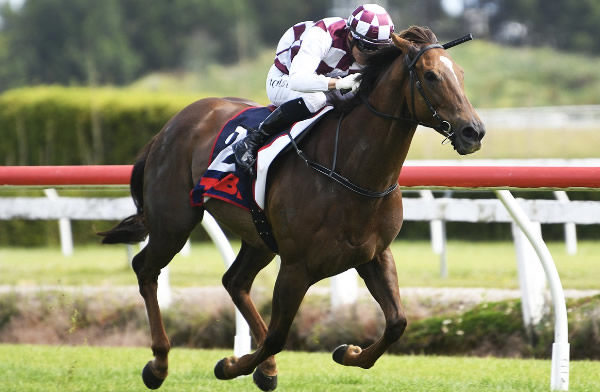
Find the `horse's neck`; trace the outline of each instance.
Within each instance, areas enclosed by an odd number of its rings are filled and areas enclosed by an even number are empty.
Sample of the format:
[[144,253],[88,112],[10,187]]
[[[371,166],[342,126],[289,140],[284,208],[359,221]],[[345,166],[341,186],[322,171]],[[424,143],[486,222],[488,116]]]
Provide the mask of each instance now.
[[[343,136],[353,141],[345,164],[349,166],[344,171],[352,175],[356,181],[375,190],[383,189],[396,181],[407,155],[416,127],[413,122],[386,119],[371,112],[365,105],[361,105],[352,112],[345,121],[350,131]],[[407,77],[397,70],[389,69],[369,97],[369,101],[379,112],[388,114],[398,117],[407,117],[403,110],[408,102],[408,97],[401,98],[400,91],[407,91],[404,87],[407,82]],[[390,75],[399,75],[392,81]]]

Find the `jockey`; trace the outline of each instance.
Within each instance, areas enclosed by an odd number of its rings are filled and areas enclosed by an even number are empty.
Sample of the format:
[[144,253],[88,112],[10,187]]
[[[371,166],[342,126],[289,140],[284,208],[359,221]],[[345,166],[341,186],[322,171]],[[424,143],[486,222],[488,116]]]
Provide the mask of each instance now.
[[391,38],[394,28],[391,18],[384,8],[375,4],[365,4],[355,9],[347,20],[336,17],[326,18],[316,22],[309,21],[296,24],[286,31],[278,43],[274,63],[269,70],[266,83],[266,90],[271,103],[277,107],[260,125],[256,131],[251,131],[244,139],[232,145],[238,168],[251,172],[259,149],[270,136],[297,122],[308,118],[326,105],[330,94],[339,94],[339,90],[356,90],[359,83],[356,79],[365,62],[367,55],[381,48],[391,45]]

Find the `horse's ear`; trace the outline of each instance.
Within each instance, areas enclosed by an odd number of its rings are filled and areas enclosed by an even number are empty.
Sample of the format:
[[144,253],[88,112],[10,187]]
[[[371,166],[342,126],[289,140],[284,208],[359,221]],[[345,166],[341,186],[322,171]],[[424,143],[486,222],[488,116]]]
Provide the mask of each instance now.
[[409,41],[402,38],[397,34],[393,33],[391,37],[395,46],[401,49],[403,53],[408,54],[412,45]]

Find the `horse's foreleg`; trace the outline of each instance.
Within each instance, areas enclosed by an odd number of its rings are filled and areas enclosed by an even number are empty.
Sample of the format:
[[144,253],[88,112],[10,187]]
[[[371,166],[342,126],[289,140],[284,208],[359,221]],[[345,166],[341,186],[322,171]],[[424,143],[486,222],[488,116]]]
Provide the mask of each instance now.
[[386,325],[383,336],[376,342],[364,350],[357,346],[345,345],[339,347],[333,352],[333,357],[336,362],[348,366],[356,366],[364,368],[372,367],[380,356],[384,353],[391,344],[398,340],[403,333],[407,323],[400,299],[396,269],[392,254],[389,248],[369,263],[357,267],[357,271],[364,281],[372,295],[380,305],[385,317]]
[[[251,287],[256,276],[260,271],[270,263],[274,255],[269,250],[256,248],[252,247],[243,241],[240,250],[236,259],[232,265],[223,276],[222,282],[236,306],[240,311],[248,323],[257,345],[262,345],[267,333],[267,326],[257,310],[250,296]],[[269,377],[276,377],[277,370],[274,356],[271,356],[258,366],[261,372]]]
[[255,352],[238,358],[233,357],[220,360],[215,367],[215,375],[222,379],[231,379],[243,375],[248,375],[254,371],[254,381],[259,388],[266,391],[275,389],[277,384],[277,378],[264,373],[256,367],[270,357],[281,351],[285,345],[288,333],[294,318],[310,284],[304,265],[285,266],[283,262],[274,287],[272,306],[272,316],[264,342],[259,346]]

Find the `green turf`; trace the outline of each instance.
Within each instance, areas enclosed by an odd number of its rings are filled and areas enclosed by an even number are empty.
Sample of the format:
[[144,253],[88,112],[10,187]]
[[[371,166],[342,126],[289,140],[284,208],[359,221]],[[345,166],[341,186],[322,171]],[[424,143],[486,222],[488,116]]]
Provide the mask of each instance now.
[[[347,368],[334,363],[329,353],[311,353],[283,352],[278,357],[280,391],[365,391],[376,392],[401,391],[422,392],[451,391],[455,392],[510,391],[550,391],[550,360],[444,357],[402,356],[384,355],[371,370]],[[6,392],[42,391],[46,392],[89,391],[146,391],[140,376],[141,369],[151,357],[150,349],[126,348],[65,347],[16,345],[0,345],[0,390]],[[253,385],[250,376],[226,382],[217,380],[213,377],[213,366],[222,357],[231,355],[230,351],[210,350],[173,349],[170,356],[170,374],[160,390],[165,392],[172,391],[259,391]],[[600,391],[600,362],[574,361],[570,365],[571,377],[569,392]]]
[[[442,279],[439,272],[440,257],[434,254],[428,241],[395,241],[392,246],[398,269],[400,286],[518,288],[514,245],[509,242],[477,242],[449,241],[447,247],[448,278]],[[0,285],[89,285],[112,286],[135,285],[137,280],[128,263],[126,246],[76,246],[73,257],[64,258],[58,247],[48,248],[0,248]],[[558,242],[548,244],[558,269],[564,288],[573,289],[598,289],[600,280],[600,244],[596,241],[579,241],[577,255],[567,255],[564,243]],[[170,264],[170,278],[173,287],[219,286],[225,266],[215,246],[210,243],[193,243],[190,257],[177,256]],[[277,271],[277,263],[273,262],[257,278],[256,286],[272,287]],[[233,243],[233,247],[236,252],[240,244]]]

